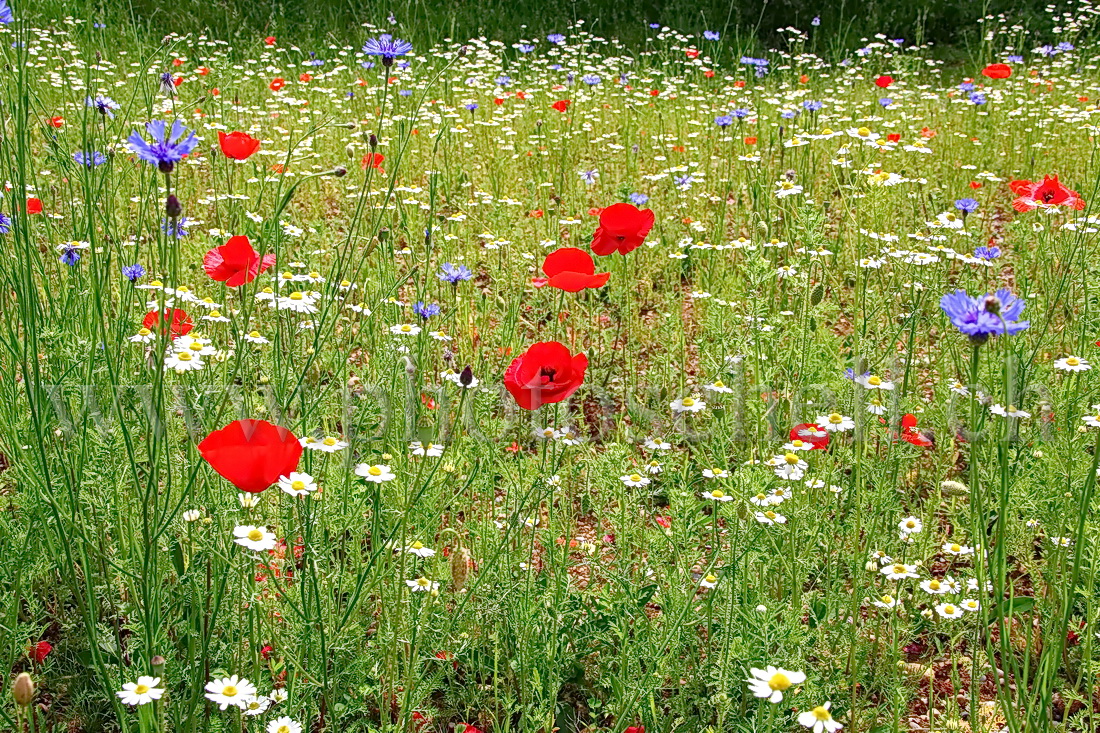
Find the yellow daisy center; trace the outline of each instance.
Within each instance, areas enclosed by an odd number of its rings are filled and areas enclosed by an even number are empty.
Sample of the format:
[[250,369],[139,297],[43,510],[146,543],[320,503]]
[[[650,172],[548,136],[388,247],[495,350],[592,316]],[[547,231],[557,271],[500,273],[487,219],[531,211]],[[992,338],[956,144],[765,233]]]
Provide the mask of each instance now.
[[249,333],[250,338],[260,338],[261,334],[257,331],[254,330]]
[[798,456],[793,453],[789,452],[785,454],[784,459],[787,464],[793,465],[797,464],[800,460]]
[[723,498],[725,495],[723,491],[719,489],[711,491],[711,496],[716,499]]
[[151,331],[147,328],[142,327],[137,333],[141,336],[147,336],[151,334]]
[[228,685],[223,688],[222,694],[227,697],[232,697],[237,695],[238,691],[236,687],[232,685]]
[[861,127],[857,129],[857,134],[864,137],[868,136],[872,133],[867,127]]
[[382,470],[377,466],[372,466],[368,469],[368,473],[373,476],[378,476],[382,474]]
[[263,539],[263,532],[258,529],[253,529],[248,533],[247,538],[251,541],[259,541]]
[[829,422],[833,424],[839,424],[843,422],[843,416],[838,413],[833,413],[828,416]]
[[878,386],[882,384],[882,380],[877,376],[872,375],[867,381],[869,385]]
[[137,684],[134,688],[133,692],[137,694],[145,694],[150,690],[149,686],[142,684]]
[[640,481],[641,477],[640,475],[636,474],[631,474],[629,477],[631,481],[635,482]]
[[335,438],[330,437],[326,437],[322,442],[327,446],[334,446],[337,442]]
[[186,352],[182,352],[177,355],[177,359],[180,361],[191,361],[193,357],[190,353]]
[[781,672],[777,672],[768,680],[768,684],[771,689],[779,691],[785,691],[791,687],[792,683],[788,676]]
[[1065,361],[1066,365],[1071,366],[1076,366],[1080,365],[1080,360],[1075,357],[1068,357]]
[[689,397],[682,400],[682,405],[686,407],[694,406],[695,402],[694,399]]

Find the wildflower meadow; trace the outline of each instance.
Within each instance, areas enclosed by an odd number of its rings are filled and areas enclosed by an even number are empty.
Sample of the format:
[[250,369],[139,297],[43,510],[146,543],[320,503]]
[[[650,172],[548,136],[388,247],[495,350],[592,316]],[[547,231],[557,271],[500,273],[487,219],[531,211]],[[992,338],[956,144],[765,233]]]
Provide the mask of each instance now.
[[262,30],[233,40],[166,27],[155,38],[85,13],[42,19],[0,0],[0,663],[5,671],[0,730],[25,732],[370,733],[1095,732],[1100,728],[1100,513],[1100,284],[1100,9],[1083,0],[1049,7],[1042,27],[990,13],[961,51],[884,33],[843,48],[819,20],[780,29],[775,44],[720,26],[683,30],[652,22],[630,43],[565,17],[556,31],[505,40],[404,21],[385,9],[302,44]]

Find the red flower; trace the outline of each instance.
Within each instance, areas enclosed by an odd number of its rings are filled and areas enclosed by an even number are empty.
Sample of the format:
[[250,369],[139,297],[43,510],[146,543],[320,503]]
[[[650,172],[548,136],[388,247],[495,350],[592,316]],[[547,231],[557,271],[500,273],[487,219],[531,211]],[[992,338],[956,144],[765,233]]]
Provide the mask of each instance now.
[[285,85],[285,81],[282,77],[277,77],[269,84],[269,88],[273,91],[278,91],[282,89]]
[[207,66],[198,66],[196,72],[201,76],[205,76],[209,74],[210,70]]
[[932,437],[916,429],[917,423],[917,419],[915,415],[911,414],[905,414],[901,421],[901,438],[907,442],[920,447],[930,448],[934,447],[934,441]]
[[600,225],[594,233],[591,248],[594,253],[601,256],[609,255],[615,252],[625,255],[640,246],[656,222],[654,214],[650,209],[641,210],[629,203],[616,203],[604,209],[600,214]]
[[1013,207],[1020,212],[1024,212],[1039,208],[1046,208],[1058,206],[1068,206],[1077,210],[1084,210],[1085,202],[1079,197],[1078,193],[1063,186],[1056,176],[1045,176],[1043,182],[1035,182],[1023,180],[1010,181],[1010,189],[1019,197],[1013,201]]
[[875,85],[881,88],[888,88],[894,81],[893,77],[885,75],[877,77],[874,81]]
[[555,110],[561,113],[566,112],[567,108],[571,104],[571,100],[558,100],[550,106]]
[[656,89],[651,89],[649,93],[651,97],[656,97],[660,95],[660,90]]
[[671,527],[671,518],[666,515],[656,515],[655,518],[656,523],[663,528],[668,529]]
[[166,309],[162,314],[152,310],[146,314],[142,322],[144,328],[152,330],[158,323],[167,324],[161,326],[161,334],[166,332],[173,338],[185,335],[192,330],[193,324],[187,313],[179,309]]
[[982,75],[992,79],[1003,79],[1011,77],[1011,67],[1003,63],[995,63],[989,65],[982,70]]
[[645,733],[645,727],[640,725],[636,726],[632,726],[628,727],[624,730],[624,733]]
[[61,116],[54,116],[50,118],[48,125],[58,129],[62,127],[65,123],[65,119]]
[[219,130],[218,135],[221,150],[226,157],[236,160],[246,160],[260,148],[260,141],[243,132],[235,131],[228,134]]
[[556,250],[547,256],[542,267],[543,271],[549,279],[546,283],[553,287],[569,292],[578,292],[587,288],[599,288],[607,283],[610,273],[595,274],[594,259],[586,251],[570,247]]
[[312,80],[312,76],[307,73],[302,73],[299,77],[299,81],[304,83],[308,83]]
[[567,347],[558,342],[540,342],[534,344],[523,354],[515,359],[508,368],[504,376],[504,385],[523,409],[534,410],[545,404],[561,402],[573,394],[581,386],[588,363],[587,357],[582,353],[573,356]]
[[273,36],[269,36],[264,39],[266,46],[274,46],[276,42],[276,38]]
[[462,724],[465,726],[461,733],[484,733],[480,729],[475,726],[471,724]]
[[273,647],[270,645],[266,645],[261,648],[260,653],[264,660],[269,660],[271,657],[274,651]]
[[28,652],[35,663],[41,664],[52,651],[52,645],[47,640],[41,640],[29,648]]
[[42,202],[37,198],[27,198],[26,203],[26,213],[29,215],[33,215],[40,214],[43,210]]
[[202,264],[207,274],[215,281],[225,282],[228,287],[238,287],[254,280],[256,276],[275,264],[275,254],[268,254],[261,257],[252,247],[248,237],[239,235],[230,238],[226,244],[208,251]]
[[746,136],[743,141],[746,145],[754,145],[758,142],[757,137],[753,136]]
[[379,169],[385,157],[382,153],[368,153],[363,158],[361,162],[361,168],[370,168]]
[[296,437],[288,429],[260,420],[238,420],[208,435],[198,446],[199,452],[215,471],[241,491],[256,493],[262,492],[278,480],[280,476],[288,475],[297,469],[303,448]]
[[693,49],[689,49],[685,51],[685,55],[690,59],[695,59],[700,55],[700,51]]
[[794,441],[798,440],[812,445],[815,450],[827,448],[830,440],[828,433],[818,425],[811,423],[804,423],[797,425],[791,429],[789,436],[790,440]]

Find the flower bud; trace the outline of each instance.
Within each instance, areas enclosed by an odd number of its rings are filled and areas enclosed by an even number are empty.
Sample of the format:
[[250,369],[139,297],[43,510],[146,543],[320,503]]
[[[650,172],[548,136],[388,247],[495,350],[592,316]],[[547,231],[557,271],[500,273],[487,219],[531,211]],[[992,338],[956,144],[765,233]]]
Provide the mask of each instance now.
[[986,297],[983,306],[985,311],[991,314],[998,315],[1001,310],[1002,304],[999,298],[991,294]]
[[378,145],[378,137],[373,133],[369,134],[368,142],[370,147],[372,151],[376,149]]
[[25,707],[29,706],[33,701],[36,692],[34,682],[28,673],[24,672],[19,675],[14,682],[12,688],[12,695],[15,702],[18,706]]
[[472,384],[474,379],[471,366],[467,365],[459,375],[459,382],[464,387],[468,387]]
[[179,218],[182,213],[182,207],[180,202],[176,196],[173,194],[167,197],[165,205],[165,211],[168,218],[174,219]]
[[347,173],[347,169],[343,167],[337,167],[331,172],[336,177],[344,177]]

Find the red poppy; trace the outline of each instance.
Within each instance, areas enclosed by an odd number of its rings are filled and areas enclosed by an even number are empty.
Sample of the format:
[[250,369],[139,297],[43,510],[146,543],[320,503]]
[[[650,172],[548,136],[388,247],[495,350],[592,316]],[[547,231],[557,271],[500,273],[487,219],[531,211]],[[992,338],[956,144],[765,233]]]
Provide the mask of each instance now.
[[47,640],[41,640],[29,648],[29,653],[34,662],[41,664],[52,651],[52,645]]
[[297,438],[287,429],[262,420],[238,420],[208,435],[198,446],[199,452],[215,471],[240,490],[251,493],[262,492],[278,480],[280,476],[286,476],[297,469],[303,449]]
[[264,39],[265,43],[267,46],[271,46],[275,45],[277,39],[273,36],[269,36]]
[[905,414],[901,421],[901,438],[907,442],[920,447],[930,448],[934,447],[934,441],[931,435],[917,430],[917,419],[915,415],[911,414]]
[[282,77],[278,77],[273,79],[269,85],[269,88],[273,91],[278,91],[282,89],[285,85],[285,81]]
[[379,169],[384,159],[384,155],[380,153],[368,153],[363,158],[361,162],[361,168],[370,168]]
[[695,59],[700,55],[700,51],[693,49],[689,49],[685,51],[685,55],[690,59]]
[[299,82],[307,83],[311,81],[313,77],[307,73],[302,73],[299,77]]
[[226,157],[236,160],[245,160],[255,153],[260,148],[260,141],[243,132],[235,131],[228,134],[219,130],[218,135],[221,150]]
[[660,95],[660,90],[656,89],[651,89],[649,93],[651,97],[656,97]]
[[981,72],[983,76],[992,79],[1003,79],[1011,77],[1011,67],[1003,63],[995,63],[987,66]]
[[504,385],[523,409],[534,410],[545,404],[561,402],[573,394],[582,384],[588,363],[586,355],[582,353],[573,356],[567,347],[558,342],[540,342],[534,344],[512,362],[504,376]]
[[743,141],[746,145],[754,145],[758,142],[757,137],[753,136],[746,136]]
[[26,213],[29,215],[33,215],[40,214],[43,210],[42,202],[37,198],[26,198]]
[[712,78],[715,76],[715,72],[712,70],[708,70],[704,72],[704,76],[707,78]]
[[215,281],[225,282],[228,287],[238,287],[254,280],[256,276],[275,264],[275,257],[274,253],[261,256],[251,245],[248,237],[240,235],[230,238],[226,244],[208,251],[202,264],[207,274]]
[[671,526],[671,518],[666,515],[656,515],[655,520],[658,525],[665,529],[669,529]]
[[553,109],[561,113],[565,113],[571,102],[571,100],[559,100],[554,103],[551,106]]
[[609,255],[615,252],[625,255],[640,246],[656,222],[654,214],[650,209],[641,210],[631,204],[625,203],[616,203],[604,209],[600,214],[600,224],[594,233],[591,248],[594,253],[601,256]]
[[556,250],[548,255],[543,263],[542,270],[548,278],[546,285],[569,292],[578,292],[587,288],[599,288],[606,284],[610,275],[608,272],[596,274],[594,261],[591,255],[581,249],[569,247]]
[[1086,205],[1077,192],[1067,188],[1060,183],[1056,174],[1055,176],[1045,176],[1043,182],[1035,182],[1023,180],[1011,181],[1009,185],[1012,191],[1018,196],[1013,203],[1013,207],[1020,212],[1024,212],[1039,208],[1046,208],[1058,206],[1066,206],[1082,211]]
[[193,329],[193,323],[185,311],[178,309],[166,309],[162,314],[152,310],[146,314],[142,322],[144,328],[151,330],[159,323],[161,323],[161,334],[166,332],[173,338],[185,335]]
[[900,141],[901,137],[900,133],[891,133],[887,135],[888,142],[896,143]]
[[210,70],[207,66],[198,66],[196,72],[201,76],[205,76],[209,74]]
[[632,726],[628,727],[624,730],[624,733],[645,733],[645,727],[640,725],[636,726]]
[[877,77],[874,81],[875,85],[881,88],[888,88],[895,80],[890,76],[884,75]]
[[65,123],[65,119],[61,116],[52,116],[49,121],[50,126],[60,129]]
[[826,431],[816,424],[812,423],[805,423],[797,425],[790,430],[789,437],[791,441],[800,441],[811,444],[815,450],[824,449],[829,445],[830,439],[827,431]]

